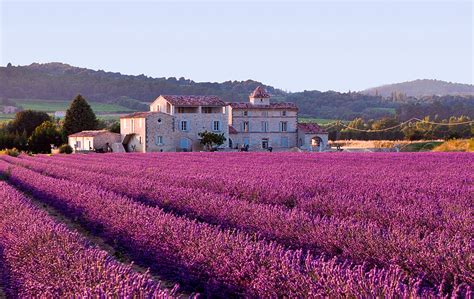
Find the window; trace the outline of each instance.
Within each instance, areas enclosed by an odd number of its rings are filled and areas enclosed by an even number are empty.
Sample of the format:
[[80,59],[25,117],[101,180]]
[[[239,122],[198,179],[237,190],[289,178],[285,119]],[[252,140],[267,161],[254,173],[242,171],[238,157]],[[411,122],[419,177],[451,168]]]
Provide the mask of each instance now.
[[184,113],[185,112],[185,108],[183,107],[177,107],[177,113]]
[[181,131],[188,131],[188,121],[181,121],[180,126]]
[[283,116],[287,116],[287,110],[286,112],[285,110],[281,112],[282,117]]
[[268,132],[268,122],[266,121],[262,121],[261,124],[262,128],[262,132]]
[[213,128],[212,126],[213,131],[220,131],[220,121],[213,121]]
[[244,121],[243,124],[243,132],[249,132],[249,123],[248,121]]
[[243,140],[244,145],[249,145],[249,138],[248,137],[244,137]]
[[206,113],[207,114],[212,113],[212,107],[202,107],[202,113]]
[[262,114],[262,116],[267,117],[268,117],[268,111],[263,111]]
[[139,144],[142,144],[142,138],[143,137],[139,136]]
[[81,141],[76,141],[76,147],[77,149],[81,149]]
[[286,121],[282,121],[281,123],[280,121],[280,131],[282,132],[286,132],[287,130],[287,123]]
[[281,137],[281,147],[288,147],[288,137]]
[[156,145],[161,145],[165,144],[163,142],[163,136],[157,136],[155,140]]
[[248,111],[243,111],[243,116],[248,116]]

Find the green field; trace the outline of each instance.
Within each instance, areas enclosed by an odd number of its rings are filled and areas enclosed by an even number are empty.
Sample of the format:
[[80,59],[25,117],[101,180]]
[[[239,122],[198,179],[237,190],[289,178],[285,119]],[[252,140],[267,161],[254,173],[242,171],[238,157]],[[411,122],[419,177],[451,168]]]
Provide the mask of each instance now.
[[[48,112],[63,111],[67,110],[69,106],[71,101],[39,100],[41,99],[12,99],[16,104],[26,110],[28,109],[32,110]],[[89,103],[96,114],[108,113],[129,112],[134,110],[118,105],[114,104],[101,103],[93,102],[89,102]]]

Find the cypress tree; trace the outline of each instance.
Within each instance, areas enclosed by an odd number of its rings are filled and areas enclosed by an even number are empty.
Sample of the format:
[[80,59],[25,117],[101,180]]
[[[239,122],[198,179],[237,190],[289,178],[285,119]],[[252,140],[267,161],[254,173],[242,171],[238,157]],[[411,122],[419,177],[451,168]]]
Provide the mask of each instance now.
[[98,122],[97,118],[92,109],[85,99],[79,94],[75,97],[66,113],[63,126],[64,132],[66,136],[75,133],[85,130],[93,130],[97,128]]

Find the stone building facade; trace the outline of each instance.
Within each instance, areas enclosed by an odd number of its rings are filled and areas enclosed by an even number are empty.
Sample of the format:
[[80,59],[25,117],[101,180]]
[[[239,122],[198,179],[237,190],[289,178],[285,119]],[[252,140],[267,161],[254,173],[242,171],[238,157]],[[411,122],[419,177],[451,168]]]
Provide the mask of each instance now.
[[126,152],[149,152],[174,151],[176,146],[175,141],[175,121],[174,117],[168,114],[160,112],[153,112],[138,112],[120,118],[120,128],[122,139],[122,143]]
[[121,134],[123,139],[123,143],[126,151],[145,152],[172,151],[198,151],[203,150],[200,140],[199,133],[206,131],[223,134],[227,141],[229,137],[228,114],[228,105],[216,96],[187,96],[161,95],[151,104],[149,112],[140,112],[121,117]]
[[249,150],[268,149],[286,149],[296,147],[297,143],[298,107],[293,103],[270,103],[270,95],[259,85],[249,97],[249,102],[239,103],[230,103],[229,123],[231,130],[229,145],[233,148],[240,148],[248,145]]

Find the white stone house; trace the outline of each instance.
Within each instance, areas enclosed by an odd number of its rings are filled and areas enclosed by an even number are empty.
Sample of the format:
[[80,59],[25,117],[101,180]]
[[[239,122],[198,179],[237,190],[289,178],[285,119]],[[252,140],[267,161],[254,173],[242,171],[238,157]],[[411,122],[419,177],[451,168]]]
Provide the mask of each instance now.
[[94,151],[99,150],[106,152],[111,150],[113,144],[121,142],[121,136],[117,133],[113,133],[107,130],[92,130],[88,131],[84,131],[69,135],[68,138],[68,143],[72,148],[74,152],[90,152]]
[[222,134],[222,132],[227,140],[229,138],[228,115],[228,108],[226,103],[216,96],[200,96],[186,95],[182,96],[174,95],[160,95],[150,106],[150,112],[139,112],[121,117],[120,123],[122,140],[126,151],[146,152],[169,151],[199,151],[204,149],[200,142],[199,133],[206,131]]
[[270,103],[270,96],[263,87],[259,86],[249,95],[249,102],[239,103],[230,103],[229,124],[231,127],[229,146],[233,148],[239,148],[248,145],[250,150],[274,148],[272,149],[287,149],[297,146],[297,127],[298,107],[293,103],[283,103],[279,102],[275,103]]

